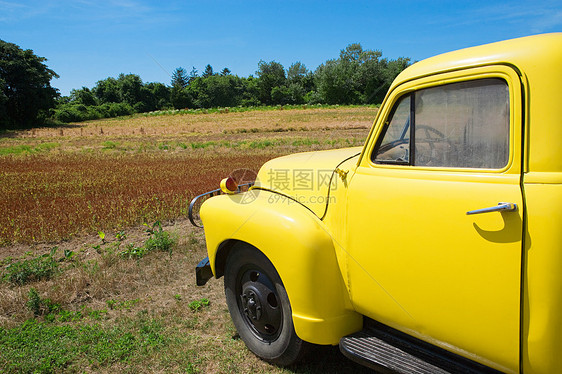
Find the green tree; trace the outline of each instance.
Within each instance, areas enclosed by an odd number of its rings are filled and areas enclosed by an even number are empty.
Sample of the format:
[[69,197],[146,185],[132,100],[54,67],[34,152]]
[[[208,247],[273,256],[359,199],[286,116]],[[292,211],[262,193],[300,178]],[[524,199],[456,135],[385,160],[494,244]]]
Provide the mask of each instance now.
[[272,93],[273,88],[284,86],[286,82],[286,77],[283,65],[275,61],[267,62],[261,60],[258,64],[258,70],[256,73],[258,76],[257,88],[258,87],[259,100],[264,104],[269,105],[273,104]]
[[309,72],[305,65],[299,61],[292,64],[287,71],[287,78],[289,82],[297,82],[301,81],[306,77]]
[[305,97],[309,92],[314,91],[315,87],[313,74],[309,71],[303,63],[299,62],[296,62],[291,65],[287,71],[287,79],[288,87],[287,85],[288,103],[293,104],[301,104],[305,102]]
[[98,81],[94,87],[93,87],[92,91],[101,103],[116,103],[121,102],[120,91],[118,82],[115,78],[109,77],[105,79]]
[[146,101],[148,106],[147,111],[160,110],[166,108],[170,106],[170,95],[171,93],[170,88],[163,84],[158,82],[152,82],[145,85],[141,92],[143,97],[143,101]]
[[89,106],[98,105],[97,99],[93,92],[87,87],[83,87],[80,89],[75,89],[71,90],[70,97],[70,101],[82,104]]
[[137,103],[141,102],[141,88],[143,87],[143,83],[139,75],[133,74],[120,74],[118,78],[118,83],[120,91],[121,102],[124,102],[134,107]]
[[188,80],[188,84],[192,82],[194,79],[198,77],[198,70],[194,67],[192,67],[192,69],[189,74]]
[[244,88],[244,83],[242,79],[234,75],[228,75],[224,76],[218,75],[214,75],[206,78],[200,78],[194,81],[190,87],[193,93],[197,91],[196,102],[199,106],[204,108],[221,107],[231,107],[240,105],[242,101]]
[[49,110],[55,106],[56,99],[59,95],[57,90],[50,85],[51,79],[60,77],[45,65],[46,58],[35,55],[31,49],[24,50],[15,44],[0,40],[0,128],[24,128],[43,123],[47,119]]
[[175,109],[182,109],[191,108],[195,107],[192,96],[187,88],[181,88],[177,86],[171,88],[170,100],[172,105]]
[[410,64],[410,60],[406,58],[401,58],[397,60],[388,60],[382,57],[381,51],[364,50],[359,43],[349,45],[341,51],[338,59],[329,60],[318,67],[315,73],[315,79],[318,93],[322,101],[331,104],[356,104],[381,103],[387,91],[397,74]]
[[342,63],[337,60],[328,60],[317,68],[315,73],[315,77],[317,89],[322,102],[330,104],[348,104],[356,102],[358,94],[355,88],[355,83],[352,77],[352,67],[348,64]]
[[231,74],[231,70],[229,68],[225,67],[221,72],[220,75],[223,76],[229,75]]
[[[185,69],[181,67],[177,67],[172,75],[172,78],[171,83],[172,87],[178,87],[183,89],[184,88],[188,85],[190,80]],[[196,68],[193,68],[192,72],[193,74],[193,70]],[[197,71],[195,69],[195,75]]]
[[207,64],[204,71],[202,75],[203,78],[207,78],[210,77],[214,75],[214,72],[212,66],[209,64]]
[[9,123],[9,119],[7,109],[8,98],[6,94],[7,90],[7,85],[3,78],[1,76],[0,78],[0,129],[5,128],[4,124],[5,124]]
[[259,80],[251,75],[247,78],[242,78],[242,91],[240,105],[245,106],[259,106],[260,104],[258,87],[257,82]]

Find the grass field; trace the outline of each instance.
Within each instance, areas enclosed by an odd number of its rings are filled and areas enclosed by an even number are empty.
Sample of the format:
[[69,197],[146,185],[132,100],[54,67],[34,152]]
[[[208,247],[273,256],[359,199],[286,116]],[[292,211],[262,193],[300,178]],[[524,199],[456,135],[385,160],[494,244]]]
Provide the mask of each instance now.
[[[204,287],[195,287],[194,266],[205,254],[203,233],[186,223],[187,203],[197,194],[217,187],[220,180],[236,169],[246,168],[256,171],[267,159],[295,152],[359,145],[363,143],[377,110],[373,107],[305,108],[289,109],[158,114],[91,122],[59,128],[43,128],[0,134],[0,372],[169,372],[212,373],[219,372],[330,373],[364,370],[344,359],[334,347],[320,347],[307,363],[294,368],[277,368],[255,358],[237,337],[226,310],[221,281],[211,281]],[[163,221],[163,230],[153,223]]]

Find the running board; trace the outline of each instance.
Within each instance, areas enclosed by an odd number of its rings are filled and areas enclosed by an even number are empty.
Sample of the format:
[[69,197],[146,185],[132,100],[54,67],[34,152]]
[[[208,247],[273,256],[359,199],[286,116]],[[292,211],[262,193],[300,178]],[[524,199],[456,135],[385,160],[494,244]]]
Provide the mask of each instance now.
[[495,370],[415,338],[372,320],[366,320],[364,330],[342,338],[339,344],[341,352],[353,361],[383,373],[426,374],[462,373],[470,374],[481,373],[501,373]]

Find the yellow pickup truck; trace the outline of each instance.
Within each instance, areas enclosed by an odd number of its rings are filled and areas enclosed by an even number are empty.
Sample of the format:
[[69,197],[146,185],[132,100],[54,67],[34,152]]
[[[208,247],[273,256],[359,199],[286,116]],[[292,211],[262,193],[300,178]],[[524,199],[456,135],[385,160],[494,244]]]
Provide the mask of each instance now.
[[198,285],[223,276],[228,307],[237,330],[249,349],[263,359],[282,366],[298,362],[311,344],[338,345],[347,357],[378,370],[403,373],[490,372],[521,373],[562,373],[562,32],[509,40],[443,54],[412,64],[395,79],[386,96],[363,147],[296,154],[275,159],[264,164],[251,188],[240,188],[231,177],[221,183],[222,194],[205,200],[200,210],[209,256],[196,267]]

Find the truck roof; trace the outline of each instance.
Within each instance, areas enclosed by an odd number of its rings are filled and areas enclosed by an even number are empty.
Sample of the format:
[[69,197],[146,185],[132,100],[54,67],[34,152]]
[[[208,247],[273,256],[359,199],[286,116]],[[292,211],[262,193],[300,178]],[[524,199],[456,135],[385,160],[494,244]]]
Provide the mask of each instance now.
[[543,63],[551,65],[555,62],[562,62],[562,33],[549,33],[519,38],[463,49],[434,56],[415,63],[403,71],[395,80],[391,88],[398,84],[412,79],[443,72],[453,71],[470,67],[497,64],[509,64],[523,70],[532,70]]

